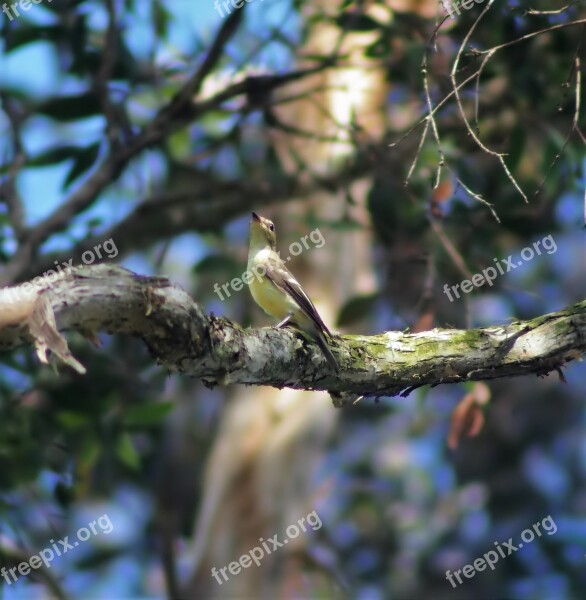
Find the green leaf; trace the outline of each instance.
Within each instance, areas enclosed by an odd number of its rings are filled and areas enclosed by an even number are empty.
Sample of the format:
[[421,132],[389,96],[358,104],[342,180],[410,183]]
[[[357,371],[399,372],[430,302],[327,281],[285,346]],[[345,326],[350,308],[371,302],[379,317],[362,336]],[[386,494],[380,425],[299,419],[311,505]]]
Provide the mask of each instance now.
[[92,167],[95,163],[98,157],[100,146],[99,141],[87,147],[77,151],[74,163],[67,176],[63,185],[63,189],[68,186],[76,179]]
[[340,15],[335,19],[335,23],[341,28],[347,31],[370,31],[382,28],[382,25],[374,19],[364,14],[347,12]]
[[161,425],[164,420],[174,407],[176,403],[170,402],[161,402],[129,408],[125,413],[123,417],[123,425],[127,428],[141,428]]
[[515,171],[524,153],[526,144],[527,135],[524,127],[518,125],[511,131],[507,160],[506,158],[507,165],[510,171]]
[[37,108],[37,112],[58,120],[67,121],[78,119],[91,117],[101,113],[101,106],[99,96],[94,92],[86,92],[79,95],[53,98],[42,103]]
[[373,294],[357,296],[351,299],[344,305],[340,311],[336,325],[341,327],[360,320],[374,313],[375,303],[379,297],[378,293]]
[[390,52],[391,48],[390,47],[389,37],[388,33],[384,33],[381,37],[367,47],[364,54],[365,57],[374,58],[383,58],[387,56]]
[[156,0],[153,5],[153,19],[156,33],[158,38],[166,39],[168,34],[169,26],[171,19],[171,14],[163,5],[159,0]]
[[85,436],[77,452],[77,459],[82,469],[89,471],[97,462],[102,453],[102,447],[99,440],[92,434],[90,434]]
[[131,469],[136,471],[140,466],[140,457],[133,445],[130,435],[127,433],[123,433],[120,437],[117,444],[116,453],[121,462]]
[[62,411],[57,414],[56,420],[65,428],[71,430],[77,430],[84,427],[88,425],[88,415],[77,412],[69,411]]
[[50,165],[72,159],[75,155],[79,153],[80,149],[78,146],[73,146],[70,145],[66,146],[62,146],[51,149],[36,156],[27,162],[27,167],[38,167]]
[[46,26],[26,26],[15,28],[9,32],[11,34],[6,36],[6,46],[5,51],[7,53],[29,43],[45,40],[55,43],[67,36],[68,32],[62,25],[48,25]]

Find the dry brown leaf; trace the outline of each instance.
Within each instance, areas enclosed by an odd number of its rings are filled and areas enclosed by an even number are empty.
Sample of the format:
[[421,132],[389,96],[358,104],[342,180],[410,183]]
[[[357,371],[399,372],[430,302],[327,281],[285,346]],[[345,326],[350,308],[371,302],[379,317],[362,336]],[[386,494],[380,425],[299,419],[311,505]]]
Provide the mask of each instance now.
[[469,393],[462,399],[453,411],[451,420],[450,429],[448,436],[448,447],[453,450],[457,447],[462,437],[474,437],[481,431],[485,421],[484,414],[473,393]]
[[85,374],[87,369],[73,357],[68,347],[67,341],[58,331],[52,306],[46,295],[40,295],[35,303],[32,311],[26,319],[30,334],[33,339],[37,354],[41,363],[48,364],[48,350],[52,352],[63,362],[71,367],[80,374]]

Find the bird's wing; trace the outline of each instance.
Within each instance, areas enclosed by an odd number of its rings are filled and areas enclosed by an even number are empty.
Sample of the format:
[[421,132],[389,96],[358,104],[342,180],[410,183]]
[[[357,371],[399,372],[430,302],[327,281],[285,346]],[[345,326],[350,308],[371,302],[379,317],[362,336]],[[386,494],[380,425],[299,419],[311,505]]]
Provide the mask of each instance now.
[[312,302],[304,291],[299,283],[286,267],[282,260],[278,259],[269,259],[265,265],[266,269],[266,276],[278,289],[292,297],[302,310],[314,323],[318,329],[325,332],[331,337],[331,333],[321,318]]

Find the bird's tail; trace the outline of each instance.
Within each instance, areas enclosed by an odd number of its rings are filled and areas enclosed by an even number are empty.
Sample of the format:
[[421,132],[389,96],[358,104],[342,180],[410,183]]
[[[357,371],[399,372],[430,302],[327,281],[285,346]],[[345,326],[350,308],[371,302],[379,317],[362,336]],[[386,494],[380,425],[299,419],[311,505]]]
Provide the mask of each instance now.
[[335,373],[339,373],[339,366],[329,346],[325,336],[323,332],[317,329],[312,337],[317,344],[320,348],[326,360],[331,368]]

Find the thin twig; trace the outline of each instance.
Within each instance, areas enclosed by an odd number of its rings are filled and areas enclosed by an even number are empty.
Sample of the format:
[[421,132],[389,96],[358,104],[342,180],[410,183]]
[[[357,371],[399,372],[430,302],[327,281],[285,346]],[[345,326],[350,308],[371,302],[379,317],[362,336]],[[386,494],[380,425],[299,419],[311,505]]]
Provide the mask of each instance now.
[[[495,0],[489,0],[489,2],[471,26],[458,50],[452,69],[450,77],[454,89],[456,102],[462,118],[468,131],[472,138],[481,149],[488,154],[497,157],[503,168],[506,175],[522,197],[528,203],[528,198],[515,179],[508,168],[504,160],[504,154],[495,151],[487,147],[479,138],[471,126],[465,113],[456,80],[456,75],[459,63],[463,52],[476,28],[482,19],[491,8]],[[493,53],[499,48],[492,48],[490,52]]]
[[567,147],[573,133],[576,131],[580,134],[578,127],[581,99],[581,76],[580,59],[577,55],[574,62],[576,75],[575,98],[575,107],[572,125],[565,137],[562,145],[560,149],[556,154],[547,169],[540,184],[533,195],[536,196],[540,193],[550,173],[555,165],[561,157]]

